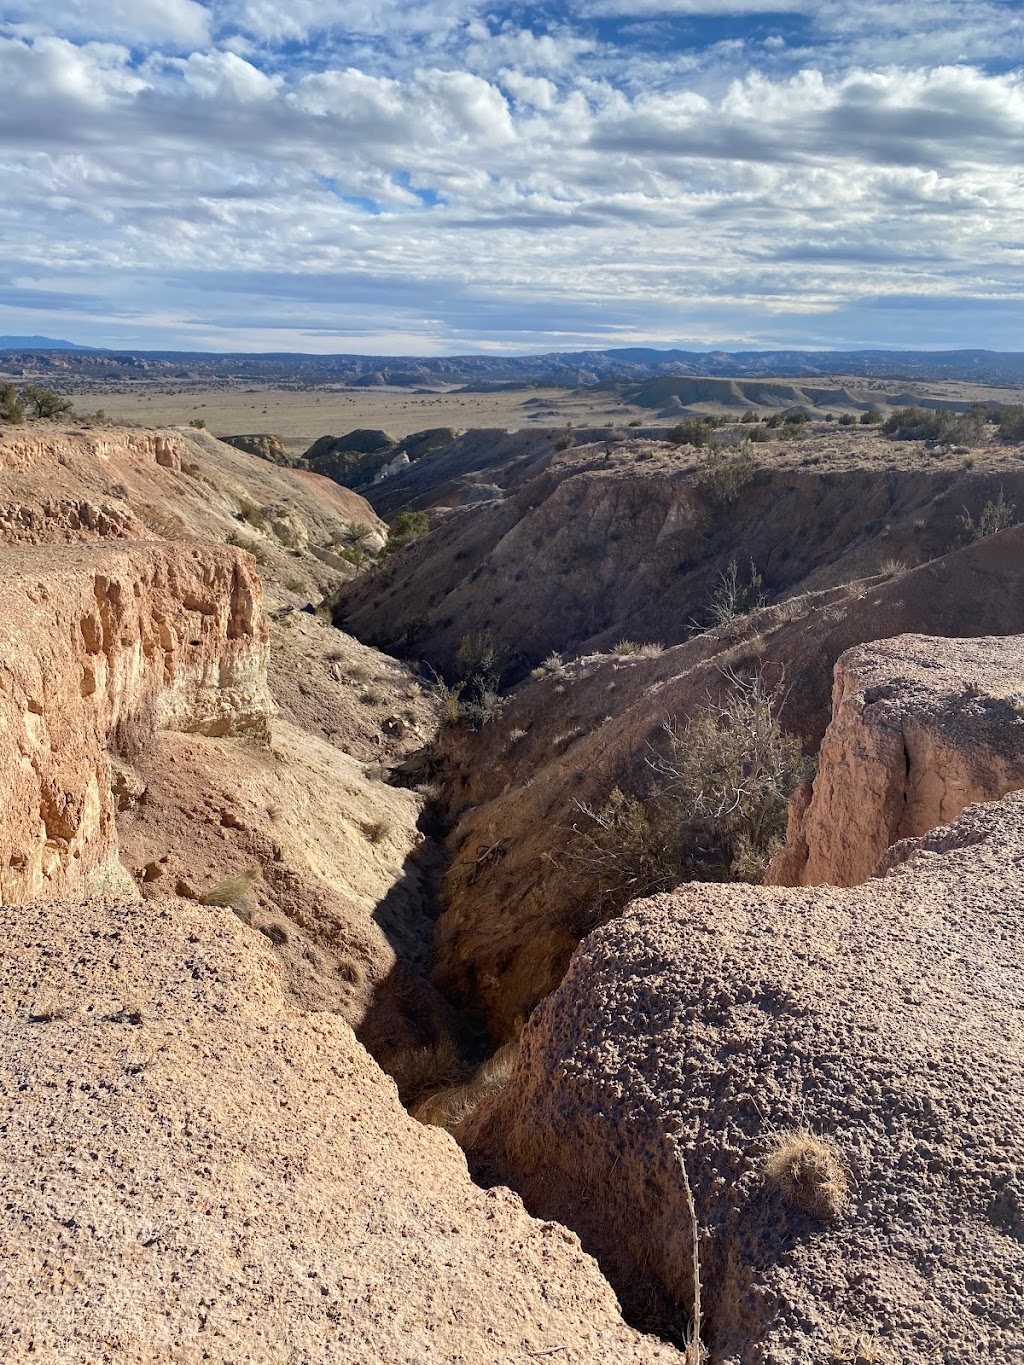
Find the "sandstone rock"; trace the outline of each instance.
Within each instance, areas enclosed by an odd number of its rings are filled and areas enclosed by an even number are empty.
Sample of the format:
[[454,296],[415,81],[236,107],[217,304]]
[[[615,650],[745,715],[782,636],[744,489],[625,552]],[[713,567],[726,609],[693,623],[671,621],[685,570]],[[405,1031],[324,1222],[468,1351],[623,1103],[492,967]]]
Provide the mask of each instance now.
[[993,800],[1024,786],[1024,638],[984,637],[967,641],[904,635],[896,640],[865,645],[843,654],[836,664],[832,720],[824,736],[812,795],[802,794],[792,808],[787,847],[776,859],[766,881],[781,885],[852,885],[868,879],[888,848],[901,839],[916,837],[955,819],[968,804]]
[[[707,1338],[714,1363],[817,1365],[836,1359],[1017,1361],[1024,1347],[1024,1123],[1019,1102],[1024,1031],[1024,794],[969,808],[955,824],[899,849],[899,866],[883,878],[851,889],[691,885],[634,906],[583,943],[559,989],[536,1010],[525,1030],[520,1063],[502,1094],[471,1118],[461,1136],[480,1175],[514,1183],[534,1213],[568,1222],[600,1262],[628,1308],[674,1324],[693,1302],[692,1247],[681,1165],[684,1161],[695,1196]],[[831,1140],[850,1174],[850,1195],[839,1217],[823,1220],[788,1202],[764,1176],[765,1160],[782,1132],[802,1128]]]
[[66,546],[58,559],[45,547],[6,549],[0,582],[0,622],[4,663],[0,691],[0,715],[5,742],[0,749],[0,785],[7,796],[6,817],[0,824],[0,900],[7,902],[79,892],[91,877],[105,877],[117,860],[110,754],[132,757],[161,728],[209,734],[265,733],[272,702],[266,687],[267,634],[261,608],[262,588],[247,558],[231,548],[122,543],[114,546]]
[[145,907],[94,901],[11,907],[2,911],[4,950],[0,963],[0,1104],[3,1109],[5,1197],[0,1223],[3,1265],[0,1330],[6,1360],[45,1360],[48,1365],[197,1365],[202,1360],[317,1365],[330,1359],[360,1365],[481,1365],[543,1357],[583,1365],[606,1361],[669,1365],[675,1352],[624,1327],[611,1291],[571,1232],[529,1218],[515,1194],[474,1188],[452,1140],[407,1118],[393,1089],[338,1017],[297,1013],[286,1005],[270,945],[244,929],[228,911],[154,902]]

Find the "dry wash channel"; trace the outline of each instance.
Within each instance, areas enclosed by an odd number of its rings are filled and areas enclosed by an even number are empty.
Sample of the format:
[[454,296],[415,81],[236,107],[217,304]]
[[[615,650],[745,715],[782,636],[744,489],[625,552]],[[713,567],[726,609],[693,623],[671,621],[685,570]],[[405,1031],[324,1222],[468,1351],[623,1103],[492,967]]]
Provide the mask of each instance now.
[[[684,1338],[701,1283],[701,1335],[712,1360],[740,1362],[1016,1358],[1021,1354],[1024,1136],[1020,1116],[1022,1021],[1020,844],[1024,779],[1023,529],[1013,524],[971,536],[985,501],[1023,502],[1019,473],[933,459],[835,471],[783,465],[761,467],[727,504],[706,495],[698,460],[643,446],[631,452],[604,447],[568,451],[483,500],[433,508],[431,535],[340,595],[336,618],[423,655],[457,687],[483,658],[512,688],[458,711],[426,756],[450,832],[434,980],[501,1045],[524,1033],[508,1084],[453,1120],[479,1180],[512,1184],[535,1214],[567,1223],[598,1258],[632,1320]],[[820,757],[817,776],[792,798],[788,838],[763,885],[692,883],[634,903],[594,932],[593,900],[564,839],[615,790],[643,796],[670,718],[678,728],[755,678],[779,694],[781,724]],[[765,600],[716,620],[704,614],[738,558],[753,558]]]

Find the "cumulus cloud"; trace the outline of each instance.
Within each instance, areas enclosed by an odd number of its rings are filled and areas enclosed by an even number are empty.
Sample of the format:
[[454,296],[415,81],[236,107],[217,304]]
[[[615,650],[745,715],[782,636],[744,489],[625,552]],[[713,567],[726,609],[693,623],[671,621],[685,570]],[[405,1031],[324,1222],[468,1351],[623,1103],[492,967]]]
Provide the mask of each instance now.
[[[260,0],[177,1],[161,7],[163,33],[141,21],[114,42],[127,3],[105,0],[88,35],[74,28],[80,11],[68,0],[47,13],[54,33],[0,33],[0,160],[5,172],[0,330],[15,331],[18,309],[90,318],[105,310],[182,344],[297,334],[324,348],[342,332],[421,338],[427,348],[489,338],[508,345],[544,345],[543,339],[784,340],[820,344],[833,318],[836,342],[885,340],[856,329],[887,326],[911,296],[930,312],[921,340],[936,338],[935,308],[955,313],[976,299],[1005,329],[1019,291],[1024,75],[960,61],[861,60],[867,29],[853,31],[836,0],[810,0],[790,10],[829,35],[819,49],[764,42],[766,27],[665,51],[607,34],[595,17],[617,13],[613,0],[583,0],[554,25],[525,28],[465,0],[329,0],[278,7]],[[651,3],[654,18],[735,17],[760,5]],[[907,0],[942,18],[947,38],[965,18],[959,0]],[[865,0],[860,17],[891,7]]]

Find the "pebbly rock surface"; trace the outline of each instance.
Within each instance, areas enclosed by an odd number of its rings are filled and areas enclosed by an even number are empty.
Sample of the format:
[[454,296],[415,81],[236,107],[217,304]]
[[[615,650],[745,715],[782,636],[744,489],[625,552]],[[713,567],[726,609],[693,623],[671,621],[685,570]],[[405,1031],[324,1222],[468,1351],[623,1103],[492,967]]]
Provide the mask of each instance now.
[[0,1217],[0,1334],[6,1361],[43,1361],[54,1365],[195,1365],[201,1362],[385,1365],[485,1365],[542,1358],[583,1365],[606,1361],[668,1365],[678,1354],[624,1326],[613,1293],[571,1232],[528,1217],[517,1195],[475,1187],[451,1138],[408,1119],[393,1088],[337,1016],[289,1009],[269,945],[247,931],[228,911],[157,902],[141,906],[97,899],[80,905],[57,902],[0,909],[5,948],[0,964],[0,1100],[4,1137],[5,1196]]
[[[558,990],[535,1011],[525,1031],[520,1062],[506,1089],[458,1134],[480,1176],[514,1183],[533,1213],[566,1221],[596,1255],[628,1308],[674,1323],[693,1305],[693,1249],[682,1175],[684,1162],[696,1201],[706,1338],[714,1363],[803,1365],[838,1360],[1018,1362],[1024,1349],[1024,1119],[1019,1100],[1024,1073],[1024,794],[964,811],[957,823],[900,848],[900,863],[885,877],[851,889],[692,885],[635,905],[583,942]],[[763,1172],[778,1134],[801,1127],[834,1143],[849,1175],[849,1197],[839,1218],[821,1219],[788,1202]]]
[[781,885],[852,885],[868,879],[890,846],[954,820],[969,803],[994,800],[1024,786],[1024,637],[983,637],[969,640],[903,636],[847,650],[836,663],[832,719],[820,748],[819,771],[810,793],[801,792],[792,804],[788,843],[776,858],[766,881]]

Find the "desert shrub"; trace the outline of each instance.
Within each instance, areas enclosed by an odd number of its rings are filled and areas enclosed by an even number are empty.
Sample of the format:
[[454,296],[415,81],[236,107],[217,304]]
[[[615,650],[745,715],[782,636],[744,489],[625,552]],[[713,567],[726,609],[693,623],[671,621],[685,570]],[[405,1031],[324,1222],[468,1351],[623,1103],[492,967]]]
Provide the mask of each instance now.
[[788,425],[801,426],[808,424],[811,420],[811,415],[806,409],[798,407],[787,411],[784,415],[784,424]]
[[428,512],[424,511],[408,511],[400,514],[390,528],[390,532],[387,542],[379,554],[382,558],[397,552],[427,535],[430,529]]
[[838,421],[840,426],[844,426],[846,427],[856,425],[857,419],[853,414],[847,413],[840,414]]
[[201,430],[205,429],[207,425],[205,419],[197,418],[199,417],[190,419],[189,426],[196,429]]
[[745,424],[759,423],[759,416],[754,410],[746,410],[741,418],[741,422]]
[[15,424],[24,422],[26,414],[24,405],[19,398],[15,384],[8,383],[0,387],[0,421]]
[[620,639],[613,647],[611,652],[616,655],[621,656],[639,655],[642,646],[637,642],[626,639]]
[[239,500],[239,517],[249,525],[258,530],[265,530],[267,525],[267,518],[261,506],[246,496],[242,496]]
[[564,670],[564,663],[560,654],[553,651],[542,662],[539,666],[531,670],[531,677],[536,680],[540,680],[546,677],[561,674]]
[[259,565],[265,565],[269,562],[266,550],[259,543],[232,530],[226,538],[226,543],[245,550],[250,553]]
[[372,534],[372,528],[362,523],[350,522],[341,530],[332,533],[332,541],[335,552],[342,558],[359,569],[372,558],[372,552],[368,543]]
[[992,416],[995,421],[1002,439],[1013,442],[1024,442],[1024,406],[1016,405],[1000,410]]
[[21,390],[19,399],[28,417],[50,419],[73,415],[74,409],[71,400],[61,395],[54,390],[43,386],[28,385]]
[[873,405],[862,413],[859,420],[861,425],[875,425],[883,422],[884,416],[882,409],[875,405]]
[[742,581],[738,569],[737,562],[734,558],[719,576],[719,583],[708,606],[708,614],[711,626],[721,626],[764,605],[766,600],[763,590],[763,578],[751,559],[749,567],[749,576],[746,582]]
[[571,427],[567,426],[565,430],[556,442],[555,449],[558,451],[564,451],[575,447],[577,443],[577,439]]
[[932,411],[913,406],[898,410],[882,423],[882,433],[895,440],[917,439],[947,444],[975,444],[983,433],[984,419],[978,412],[957,413],[946,409]]
[[770,431],[763,425],[758,424],[757,426],[753,426],[745,435],[745,439],[751,442],[758,443],[763,443],[768,442],[772,439]]
[[288,576],[283,579],[283,585],[286,590],[299,594],[304,594],[307,590],[307,585],[304,580],[296,576]]
[[395,1081],[402,1103],[408,1107],[431,1094],[463,1082],[468,1078],[472,1070],[451,1038],[446,1036],[434,1044],[418,1048],[401,1049],[377,1058],[381,1067]]
[[742,488],[754,478],[759,468],[758,462],[748,447],[744,445],[734,449],[717,445],[701,458],[694,480],[694,489],[717,511],[726,508],[737,499]]
[[960,530],[959,541],[961,545],[970,545],[1017,524],[1015,514],[1015,504],[1006,503],[1002,487],[1000,487],[998,500],[994,502],[990,499],[981,510],[976,522],[966,507],[962,516],[957,519]]
[[630,420],[626,425],[631,428],[635,427],[639,427],[643,425],[642,419],[638,418]]
[[688,445],[698,448],[708,448],[712,443],[715,424],[709,419],[688,419],[679,423],[668,432],[667,440],[676,445]]
[[616,786],[601,806],[578,804],[578,817],[553,861],[577,875],[583,921],[575,927],[583,930],[614,917],[630,900],[670,889],[686,879],[759,881],[785,836],[788,797],[808,772],[798,739],[783,731],[777,715],[782,696],[757,674],[747,679],[731,674],[729,694],[721,701],[711,701],[683,725],[666,721],[663,748],[649,759],[647,789],[640,795],[627,794]]
[[822,1220],[833,1220],[841,1215],[847,1203],[849,1191],[849,1177],[839,1150],[832,1140],[812,1134],[807,1129],[799,1128],[776,1134],[764,1165],[764,1180],[775,1186],[787,1204]]
[[456,672],[467,693],[467,700],[474,700],[484,693],[497,691],[503,666],[490,629],[477,632],[469,632],[462,636],[455,657]]
[[891,579],[899,576],[908,571],[908,564],[904,561],[894,558],[888,558],[883,561],[879,567],[878,573],[887,579]]

